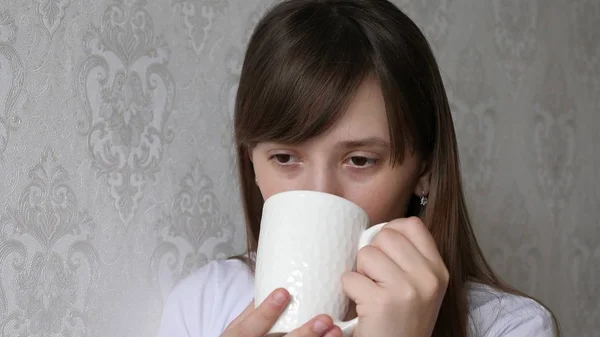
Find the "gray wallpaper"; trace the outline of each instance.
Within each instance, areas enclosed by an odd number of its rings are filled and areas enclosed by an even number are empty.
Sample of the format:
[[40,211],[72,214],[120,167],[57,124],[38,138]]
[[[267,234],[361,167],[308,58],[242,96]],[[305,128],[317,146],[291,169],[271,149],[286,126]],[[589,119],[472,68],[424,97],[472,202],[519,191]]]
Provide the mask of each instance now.
[[[246,41],[270,0],[0,0],[0,336],[154,336],[164,299],[176,282],[210,260],[244,251],[244,233],[233,159],[231,124],[234,98]],[[595,337],[600,326],[600,250],[599,218],[600,178],[600,133],[600,0],[545,1],[503,0],[397,0],[398,4],[422,27],[434,47],[447,84],[458,133],[466,190],[481,243],[494,268],[508,281],[547,303],[559,317],[565,336]]]

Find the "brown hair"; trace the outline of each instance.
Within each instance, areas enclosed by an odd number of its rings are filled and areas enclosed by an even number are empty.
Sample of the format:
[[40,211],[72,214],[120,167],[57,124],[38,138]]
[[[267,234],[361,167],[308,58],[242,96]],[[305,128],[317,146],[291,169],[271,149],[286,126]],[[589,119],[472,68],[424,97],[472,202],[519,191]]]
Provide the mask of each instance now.
[[407,147],[429,160],[431,167],[431,186],[426,210],[421,215],[417,196],[411,200],[406,216],[420,215],[430,230],[451,276],[448,288],[439,313],[433,336],[467,337],[468,333],[467,281],[474,280],[514,294],[520,294],[500,281],[485,260],[471,227],[461,183],[456,139],[451,113],[437,63],[425,37],[413,21],[387,0],[295,0],[278,3],[265,15],[254,30],[246,52],[235,107],[235,135],[243,201],[247,226],[248,253],[257,249],[263,200],[255,181],[255,177],[248,151],[259,142],[268,141],[296,144],[327,131],[339,120],[353,94],[368,75],[377,79],[385,98],[392,150],[392,162],[401,163]]

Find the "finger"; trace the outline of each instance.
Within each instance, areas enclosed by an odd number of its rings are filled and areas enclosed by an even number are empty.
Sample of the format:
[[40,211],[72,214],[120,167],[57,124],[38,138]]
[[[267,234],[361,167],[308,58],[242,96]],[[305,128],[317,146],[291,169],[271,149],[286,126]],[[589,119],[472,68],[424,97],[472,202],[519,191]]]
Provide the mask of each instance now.
[[441,257],[436,244],[431,234],[420,219],[417,217],[411,217],[409,218],[397,219],[388,223],[385,227],[391,228],[400,232],[408,239],[425,258],[437,264],[442,261]]
[[408,238],[401,232],[391,228],[383,228],[376,236],[371,243],[374,247],[378,248],[403,270],[409,273],[415,273],[431,265],[431,261],[424,257]]
[[363,275],[356,272],[345,273],[342,277],[342,285],[344,293],[354,302],[358,305],[365,303],[370,300],[376,297],[379,291],[379,288],[375,282],[371,279]]
[[378,283],[388,284],[392,284],[396,283],[398,279],[404,278],[404,273],[399,266],[395,263],[385,254],[378,248],[371,245],[367,245],[360,250],[357,255],[357,272],[364,275]]
[[236,335],[231,335],[232,337],[237,335],[238,332],[245,336],[252,337],[261,337],[265,335],[273,325],[284,310],[290,298],[289,293],[284,289],[276,289],[253,311],[242,321],[232,329],[235,330]]
[[333,328],[326,333],[324,337],[343,337],[343,334],[341,330],[338,326],[334,326]]
[[254,312],[255,308],[254,300],[253,299],[243,312],[232,321],[228,326],[226,330],[232,327],[233,327],[241,322],[253,312]]
[[322,337],[330,330],[334,327],[333,321],[329,316],[325,315],[319,315],[303,325],[299,328],[293,331],[286,335],[286,337]]

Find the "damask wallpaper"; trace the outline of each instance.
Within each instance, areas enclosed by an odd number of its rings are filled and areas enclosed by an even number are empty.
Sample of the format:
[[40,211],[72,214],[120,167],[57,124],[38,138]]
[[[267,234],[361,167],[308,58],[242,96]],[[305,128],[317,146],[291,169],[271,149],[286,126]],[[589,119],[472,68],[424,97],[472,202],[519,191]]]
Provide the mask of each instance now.
[[[234,97],[245,45],[252,28],[273,0],[0,0],[0,336],[154,336],[163,301],[176,282],[209,261],[244,251],[244,233],[233,158],[231,123]],[[457,127],[467,193],[480,241],[493,266],[506,280],[544,301],[556,312],[566,336],[594,337],[600,328],[600,240],[598,229],[600,186],[600,88],[600,0],[487,0],[396,0],[397,4],[416,20],[431,41],[443,71]]]

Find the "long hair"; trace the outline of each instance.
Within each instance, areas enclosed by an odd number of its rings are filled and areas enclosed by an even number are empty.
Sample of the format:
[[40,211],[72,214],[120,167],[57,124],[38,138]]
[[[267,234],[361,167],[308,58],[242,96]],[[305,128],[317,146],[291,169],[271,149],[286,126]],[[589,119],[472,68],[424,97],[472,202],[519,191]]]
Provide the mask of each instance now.
[[[392,150],[392,163],[401,163],[408,148],[429,161],[431,169],[431,186],[426,210],[422,213],[416,195],[410,202],[406,216],[420,215],[432,235],[451,276],[432,336],[467,337],[468,330],[467,281],[476,281],[511,293],[520,294],[499,280],[485,260],[472,229],[463,193],[455,132],[446,93],[435,58],[425,37],[413,21],[387,0],[294,0],[282,2],[271,8],[257,25],[248,44],[238,89],[235,108],[235,136],[242,197],[246,219],[248,252],[256,252],[260,229],[261,214],[264,201],[257,186],[249,152],[258,142],[269,141],[296,144],[326,132],[340,119],[357,89],[367,76],[373,76],[380,86],[385,100]],[[245,261],[253,268],[252,258]]]

